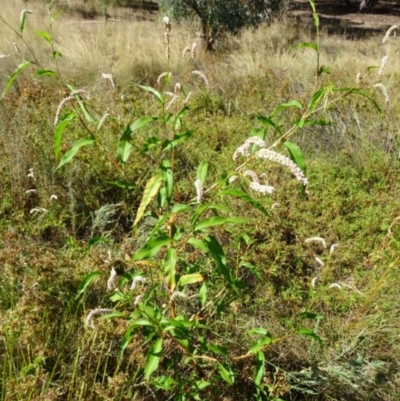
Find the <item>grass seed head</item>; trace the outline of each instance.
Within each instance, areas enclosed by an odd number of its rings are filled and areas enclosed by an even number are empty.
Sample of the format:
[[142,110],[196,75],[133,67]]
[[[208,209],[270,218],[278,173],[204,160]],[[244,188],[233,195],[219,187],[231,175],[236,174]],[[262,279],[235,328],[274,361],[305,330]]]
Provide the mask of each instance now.
[[202,180],[197,179],[194,183],[194,184],[196,191],[196,199],[198,203],[202,203],[201,202],[203,195],[203,185],[201,181]]
[[[385,44],[389,39],[392,32],[397,30],[400,28],[396,25],[394,25],[390,27],[387,31],[382,41],[382,44]],[[394,34],[395,35],[396,31]]]
[[386,102],[388,105],[390,101],[387,89],[382,83],[377,83],[373,85],[376,88],[380,89],[380,90],[384,96]]

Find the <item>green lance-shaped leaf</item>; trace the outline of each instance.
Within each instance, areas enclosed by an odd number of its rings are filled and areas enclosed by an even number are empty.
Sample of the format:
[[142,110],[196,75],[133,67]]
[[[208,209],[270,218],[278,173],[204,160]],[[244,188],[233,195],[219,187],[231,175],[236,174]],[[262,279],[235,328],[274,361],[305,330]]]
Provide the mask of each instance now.
[[300,328],[296,330],[298,334],[308,337],[309,337],[314,340],[315,340],[321,344],[323,344],[323,340],[313,331],[309,329],[305,328]]
[[60,155],[60,150],[62,139],[62,134],[63,132],[67,126],[72,120],[76,119],[76,114],[74,113],[69,113],[69,114],[65,116],[55,129],[54,136],[54,150],[55,158],[58,159]]
[[95,138],[91,136],[87,136],[87,137],[82,138],[75,143],[71,149],[64,154],[57,168],[58,169],[60,168],[64,165],[70,162],[82,147],[93,144],[95,142]]
[[233,385],[235,379],[233,371],[230,369],[228,370],[223,364],[219,363],[217,365],[219,373],[222,379],[228,383],[229,385]]
[[309,0],[309,2],[313,12],[316,13],[316,8],[314,0]]
[[141,260],[148,259],[156,255],[160,250],[162,248],[169,245],[173,240],[172,238],[164,235],[158,237],[152,238],[141,248],[137,252],[133,257],[132,260],[135,261]]
[[283,143],[287,148],[290,154],[290,157],[293,162],[302,170],[304,174],[306,174],[306,170],[307,168],[305,160],[304,155],[299,146],[291,142],[287,141]]
[[175,279],[176,273],[177,253],[175,249],[171,247],[169,248],[168,249],[166,259],[165,272],[168,278],[168,284],[170,291],[174,291],[176,287],[176,277]]
[[263,352],[260,351],[256,353],[256,369],[255,373],[254,382],[256,386],[260,386],[265,373],[265,356]]
[[[121,137],[119,141],[117,150],[117,154],[120,160],[124,163],[127,161],[134,146],[131,143],[131,137],[133,132],[147,125],[156,120],[156,118],[150,117],[142,117],[137,120],[128,124]],[[156,143],[159,142],[156,138]]]
[[35,75],[38,76],[48,76],[57,78],[59,77],[57,73],[51,70],[44,70],[40,69],[40,70],[35,71]]
[[312,98],[309,105],[309,114],[313,113],[316,108],[316,107],[321,100],[324,96],[327,91],[327,88],[322,88],[313,94]]
[[171,140],[165,140],[163,144],[162,145],[162,150],[169,150],[186,141],[193,135],[194,131],[189,131],[175,135],[173,139]]
[[102,274],[103,273],[97,271],[89,274],[82,280],[78,288],[76,297],[74,298],[76,299],[78,298],[84,293],[91,282],[101,276]]
[[272,117],[270,118],[275,117],[283,110],[287,108],[291,108],[294,107],[300,109],[304,108],[303,107],[302,104],[295,100],[293,100],[286,103],[281,104],[276,107],[271,116]]
[[31,65],[31,62],[30,61],[26,61],[20,64],[19,64],[15,71],[13,72],[7,81],[3,94],[3,98],[5,95],[8,91],[19,74],[26,68],[30,65]]
[[20,18],[20,33],[22,34],[24,30],[25,25],[27,16],[27,14],[32,14],[32,11],[25,9],[21,11]]
[[158,100],[161,104],[164,104],[165,100],[165,97],[156,90],[153,88],[148,86],[138,85],[140,88],[148,92],[153,94]]
[[303,318],[311,319],[316,320],[323,319],[324,317],[324,315],[318,314],[312,312],[308,312],[307,311],[300,313],[300,317]]
[[[306,175],[306,164],[304,156],[300,148],[295,144],[291,142],[287,141],[284,144],[287,148],[289,151],[291,160],[303,171],[304,175]],[[303,197],[305,196],[305,190],[306,186],[302,184],[300,192]]]
[[257,119],[264,124],[264,130],[263,128],[264,135],[260,136],[263,139],[265,139],[265,136],[268,130],[269,125],[270,126],[274,128],[281,136],[282,134],[282,130],[280,126],[276,123],[273,121],[271,117],[267,117],[259,115],[258,117],[257,115]]
[[50,44],[52,43],[52,39],[50,34],[48,32],[44,31],[37,31],[36,33],[37,35],[42,37]]
[[268,345],[272,343],[272,338],[269,336],[267,336],[260,339],[249,348],[248,354],[250,354],[258,352],[262,350]]
[[168,204],[171,203],[171,200],[173,192],[173,175],[172,166],[169,160],[162,160],[160,168],[165,190],[166,198]]
[[203,252],[208,252],[208,248],[207,244],[203,241],[199,239],[191,237],[187,242],[189,243],[189,244]]
[[223,195],[229,195],[238,198],[254,207],[254,208],[258,210],[262,213],[267,216],[269,216],[269,214],[265,208],[258,202],[249,196],[249,195],[242,191],[234,189],[226,189],[221,191],[222,196]]
[[144,190],[143,196],[133,225],[135,226],[142,218],[146,208],[151,201],[157,194],[162,182],[162,174],[157,174],[149,179]]
[[158,338],[152,345],[146,359],[146,363],[144,371],[145,375],[146,381],[149,381],[150,377],[157,369],[159,365],[160,357],[161,359],[163,341],[162,338]]
[[202,160],[197,170],[197,179],[201,181],[202,184],[204,184],[206,179],[208,168],[208,162],[204,160]]
[[96,123],[97,121],[97,120],[89,110],[86,103],[82,100],[81,96],[77,95],[76,98],[78,102],[86,120],[87,121],[90,123]]
[[203,308],[206,303],[207,299],[207,288],[206,283],[203,283],[200,289],[198,294],[202,306]]
[[133,132],[141,128],[146,126],[152,122],[157,120],[157,118],[153,117],[142,117],[137,120],[129,124],[131,132]]
[[353,94],[357,94],[364,97],[370,101],[374,105],[377,110],[377,111],[381,113],[381,109],[380,108],[376,101],[363,90],[360,88],[336,88],[335,87],[334,92],[347,92],[347,95]]
[[243,218],[229,217],[215,216],[213,217],[207,218],[197,223],[194,229],[194,231],[198,231],[208,227],[216,226],[231,223],[242,224],[247,222],[247,220]]
[[133,148],[133,146],[130,142],[131,135],[132,131],[131,130],[130,125],[128,125],[125,130],[120,139],[118,143],[117,152],[117,154],[120,160],[124,163],[127,161]]
[[212,236],[207,236],[209,237],[204,238],[205,243],[207,244],[208,250],[210,254],[214,260],[217,266],[218,271],[221,273],[230,284],[234,284],[231,272],[229,268],[226,263],[226,257],[224,253],[223,249],[216,238]]
[[314,24],[316,28],[318,28],[320,23],[319,21],[319,17],[317,13],[315,11],[313,14]]

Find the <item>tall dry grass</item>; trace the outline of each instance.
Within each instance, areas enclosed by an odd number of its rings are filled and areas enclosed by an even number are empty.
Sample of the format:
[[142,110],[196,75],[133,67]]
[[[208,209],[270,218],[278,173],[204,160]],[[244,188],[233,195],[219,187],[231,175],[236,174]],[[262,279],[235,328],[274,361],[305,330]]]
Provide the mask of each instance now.
[[[159,74],[169,68],[178,78],[187,73],[188,69],[182,59],[182,50],[194,42],[200,43],[195,24],[174,26],[171,35],[171,63],[167,67],[165,51],[165,40],[161,19],[156,17],[154,21],[115,19],[105,22],[101,17],[93,20],[86,20],[63,11],[53,25],[55,46],[64,56],[58,61],[64,78],[82,85],[97,83],[103,72],[113,74],[121,86],[131,82],[146,81],[151,84]],[[235,83],[239,79],[251,77],[261,77],[270,74],[281,79],[293,80],[306,85],[314,83],[313,77],[315,68],[315,52],[310,49],[293,50],[292,45],[309,40],[307,30],[287,19],[283,19],[268,26],[262,26],[256,31],[248,30],[238,37],[225,39],[222,50],[216,54],[206,54],[199,49],[195,66],[204,69],[213,83],[224,88]],[[380,38],[349,41],[336,36],[322,36],[321,63],[330,67],[335,71],[334,80],[339,76],[354,80],[357,72],[363,73],[367,66],[379,66],[381,55]],[[48,29],[47,9],[42,2],[32,2],[27,5],[34,13],[28,16],[23,40],[33,49],[38,60],[48,67],[53,63],[48,45],[43,39],[37,36],[35,32]],[[5,24],[0,24],[0,53],[11,55],[7,58],[0,61],[1,84],[5,81],[22,55],[31,58],[26,45]],[[12,26],[18,30],[20,10],[27,7],[26,2],[6,0],[0,12],[1,16]],[[396,66],[399,60],[399,53],[394,53],[385,71],[387,77],[396,74]],[[15,54],[14,41],[21,48],[21,55]],[[70,7],[78,7],[74,2]]]

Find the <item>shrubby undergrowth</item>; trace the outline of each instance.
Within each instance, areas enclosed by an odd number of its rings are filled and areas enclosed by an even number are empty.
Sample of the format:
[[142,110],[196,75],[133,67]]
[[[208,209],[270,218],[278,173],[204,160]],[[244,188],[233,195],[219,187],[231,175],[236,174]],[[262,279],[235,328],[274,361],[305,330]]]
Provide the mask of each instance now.
[[[79,86],[63,73],[64,58],[56,38],[57,13],[49,3],[49,26],[37,32],[37,38],[47,45],[47,58],[26,38],[31,13],[24,9],[17,27],[0,17],[16,38],[15,55],[4,54],[4,59],[19,59],[4,87],[1,103],[4,186],[1,206],[3,239],[1,253],[5,271],[0,282],[2,399],[50,399],[175,399],[336,400],[395,399],[398,391],[398,329],[396,290],[398,255],[398,136],[391,128],[397,120],[384,70],[397,50],[392,48],[394,27],[389,30],[382,41],[383,58],[347,85],[330,78],[335,73],[322,62],[318,15],[311,1],[317,35],[314,41],[299,42],[293,52],[313,52],[316,68],[306,87],[285,77],[276,85],[270,75],[247,77],[240,88],[223,89],[217,76],[210,76],[198,42],[187,42],[179,53],[181,67],[175,71],[174,33],[168,16],[156,27],[164,33],[163,67],[151,81],[120,86],[118,76],[107,70],[99,71],[95,83]],[[266,89],[275,91],[261,111],[259,103],[265,102]]]

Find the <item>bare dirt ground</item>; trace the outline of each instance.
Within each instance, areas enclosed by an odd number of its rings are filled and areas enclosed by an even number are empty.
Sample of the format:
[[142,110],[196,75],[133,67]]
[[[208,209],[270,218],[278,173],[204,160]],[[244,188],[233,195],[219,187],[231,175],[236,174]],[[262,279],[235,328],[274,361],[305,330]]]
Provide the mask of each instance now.
[[[391,26],[400,24],[400,2],[382,0],[370,10],[359,12],[359,1],[353,1],[348,3],[344,0],[316,0],[316,8],[320,18],[321,28],[329,33],[336,33],[344,35],[349,38],[357,38],[376,34],[380,34]],[[305,23],[313,24],[311,12],[311,8],[307,0],[298,0],[293,2],[290,13],[290,16]]]

